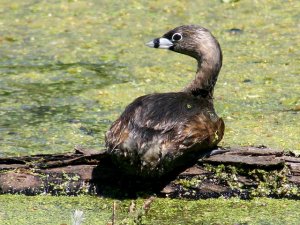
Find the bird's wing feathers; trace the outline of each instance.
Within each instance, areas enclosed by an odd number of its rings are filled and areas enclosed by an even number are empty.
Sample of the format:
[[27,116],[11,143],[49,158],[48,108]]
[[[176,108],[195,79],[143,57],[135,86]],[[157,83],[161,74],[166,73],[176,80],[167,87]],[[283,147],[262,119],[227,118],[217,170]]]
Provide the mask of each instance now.
[[181,123],[185,123],[190,116],[191,112],[187,107],[191,107],[192,103],[188,104],[187,98],[183,98],[187,95],[185,94],[181,95],[177,93],[168,93],[164,94],[155,94],[143,96],[135,100],[133,103],[128,106],[123,115],[130,117],[130,122],[135,126],[142,128],[146,128],[150,129],[164,133],[172,129],[177,125]]
[[[209,134],[203,130],[206,130],[207,116],[203,115],[203,111],[211,110],[210,104],[206,101],[193,97],[185,93],[166,93],[164,94],[153,94],[139,97],[127,106],[125,110],[118,120],[116,120],[106,135],[107,144],[109,144],[111,149],[113,148],[126,140],[131,135],[139,135],[143,141],[149,140],[156,135],[168,134],[166,139],[176,139],[179,141],[188,138],[192,141],[203,139],[207,138]],[[197,126],[199,132],[194,133]]]

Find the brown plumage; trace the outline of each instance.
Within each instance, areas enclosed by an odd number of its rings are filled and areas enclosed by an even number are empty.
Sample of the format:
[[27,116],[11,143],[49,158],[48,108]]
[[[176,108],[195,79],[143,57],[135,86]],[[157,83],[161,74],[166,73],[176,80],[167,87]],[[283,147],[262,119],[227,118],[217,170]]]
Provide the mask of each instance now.
[[222,55],[220,47],[216,40],[207,29],[192,25],[178,27],[165,34],[162,38],[158,38],[147,44],[148,46],[158,48],[164,48],[194,57],[198,62],[198,67],[195,79],[185,88],[181,92],[159,93],[142,96],[138,98],[128,105],[123,113],[112,125],[106,136],[106,146],[114,161],[125,173],[147,177],[160,176],[164,175],[195,160],[199,154],[207,152],[216,146],[221,141],[224,131],[224,121],[216,115],[213,105],[213,91],[222,63]]

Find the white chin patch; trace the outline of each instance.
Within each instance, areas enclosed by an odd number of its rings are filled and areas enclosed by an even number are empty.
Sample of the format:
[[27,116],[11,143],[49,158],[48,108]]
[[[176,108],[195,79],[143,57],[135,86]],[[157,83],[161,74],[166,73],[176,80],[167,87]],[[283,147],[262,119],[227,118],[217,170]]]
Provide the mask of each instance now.
[[168,49],[173,46],[173,43],[169,40],[165,38],[158,38],[160,39],[155,39],[145,44],[149,47],[155,48]]

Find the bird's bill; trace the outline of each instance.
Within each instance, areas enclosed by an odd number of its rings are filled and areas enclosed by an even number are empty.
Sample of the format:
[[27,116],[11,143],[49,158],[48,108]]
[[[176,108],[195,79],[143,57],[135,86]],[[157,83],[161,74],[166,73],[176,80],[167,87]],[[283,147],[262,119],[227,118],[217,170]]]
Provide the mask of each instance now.
[[168,49],[173,46],[173,44],[169,39],[165,38],[157,38],[153,40],[147,43],[146,42],[146,46],[154,48]]

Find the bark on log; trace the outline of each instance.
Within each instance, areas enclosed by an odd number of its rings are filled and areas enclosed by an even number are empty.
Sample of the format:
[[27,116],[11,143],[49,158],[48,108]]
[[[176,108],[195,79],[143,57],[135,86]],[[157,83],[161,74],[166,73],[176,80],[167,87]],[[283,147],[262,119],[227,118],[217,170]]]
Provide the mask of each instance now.
[[202,198],[238,196],[245,199],[257,196],[275,197],[279,198],[283,197],[296,199],[300,199],[300,158],[291,152],[278,151],[264,147],[248,147],[226,148],[227,152],[201,159],[194,165],[179,172],[159,180],[142,180],[138,178],[126,176],[114,166],[109,157],[105,152],[76,147],[74,153],[0,158],[0,193],[21,193],[29,195],[43,194],[62,195],[95,194],[113,197],[135,197],[138,193],[155,194],[162,196],[176,198],[186,198],[197,199]]

